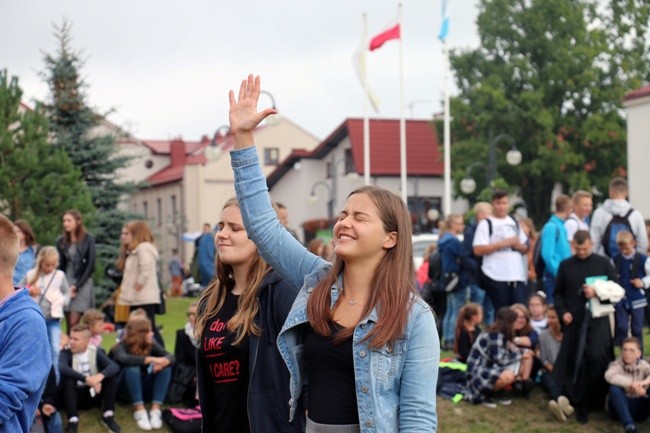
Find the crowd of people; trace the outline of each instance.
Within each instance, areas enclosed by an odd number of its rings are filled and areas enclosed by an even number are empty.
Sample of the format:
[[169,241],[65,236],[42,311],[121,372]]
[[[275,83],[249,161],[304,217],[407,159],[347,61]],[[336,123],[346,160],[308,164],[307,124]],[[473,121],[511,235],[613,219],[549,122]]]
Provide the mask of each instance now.
[[[587,423],[589,411],[606,409],[621,421],[626,432],[637,432],[635,422],[647,419],[650,377],[643,359],[643,321],[650,319],[646,289],[650,288],[650,271],[648,259],[648,230],[642,216],[627,200],[627,182],[615,177],[610,183],[608,200],[592,214],[592,195],[585,191],[578,191],[571,197],[560,195],[554,201],[554,212],[538,234],[529,218],[517,218],[509,213],[508,194],[504,191],[494,191],[491,203],[480,202],[474,206],[476,220],[463,230],[463,215],[449,215],[436,247],[427,251],[428,270],[437,267],[433,262],[440,256],[439,274],[429,272],[428,277],[440,279],[436,284],[423,284],[423,290],[438,290],[447,299],[442,324],[443,347],[454,352],[456,359],[467,365],[467,375],[461,379],[464,399],[493,407],[511,403],[509,391],[526,397],[538,383],[549,395],[548,408],[560,422],[574,414],[578,422]],[[457,276],[460,283],[449,289],[450,276]],[[622,356],[615,360],[615,346],[621,351]],[[430,294],[422,293],[426,299],[434,299]]]
[[[79,431],[79,410],[99,406],[101,422],[112,433],[122,432],[114,416],[119,398],[132,404],[133,422],[144,431],[162,429],[164,402],[182,402],[202,408],[202,431],[230,433],[269,432],[347,433],[437,431],[436,395],[442,345],[467,367],[460,388],[464,400],[491,407],[512,404],[512,395],[527,397],[537,385],[548,394],[548,411],[561,422],[573,415],[584,424],[590,411],[607,407],[629,433],[649,412],[650,365],[643,358],[642,328],[648,304],[644,289],[650,286],[650,269],[647,258],[648,236],[642,216],[628,204],[625,179],[612,179],[609,199],[592,214],[592,195],[583,191],[556,197],[553,214],[538,234],[532,221],[511,216],[508,193],[495,190],[491,203],[478,202],[467,226],[463,215],[449,214],[436,246],[428,247],[422,269],[415,270],[412,258],[412,226],[408,209],[398,195],[376,186],[359,187],[349,195],[334,224],[332,245],[317,239],[305,247],[288,227],[286,207],[271,201],[253,140],[253,129],[275,109],[257,110],[260,79],[249,75],[229,97],[235,196],[223,205],[214,229],[207,223],[195,244],[194,272],[203,289],[199,300],[188,308],[186,325],[177,331],[174,355],[167,351],[155,317],[162,312],[163,298],[158,276],[160,256],[147,221],[131,220],[122,227],[119,253],[112,276],[118,285],[113,297],[117,340],[107,352],[102,347],[106,315],[96,308],[92,275],[95,267],[95,242],[76,209],[62,215],[63,233],[53,246],[39,246],[27,221],[0,219],[0,410],[0,431],[30,431],[36,413],[49,433]],[[172,296],[182,295],[182,280],[189,271],[173,250],[169,268]],[[620,347],[621,357],[614,359],[614,346]]]

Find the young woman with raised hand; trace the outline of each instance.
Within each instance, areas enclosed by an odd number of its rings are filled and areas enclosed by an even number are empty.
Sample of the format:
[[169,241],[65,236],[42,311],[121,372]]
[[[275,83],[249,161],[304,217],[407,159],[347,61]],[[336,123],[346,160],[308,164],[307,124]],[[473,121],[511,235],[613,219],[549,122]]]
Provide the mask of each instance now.
[[95,238],[86,231],[81,213],[75,209],[70,209],[65,212],[62,219],[64,233],[56,240],[56,247],[60,255],[59,269],[65,272],[69,284],[71,301],[65,312],[68,335],[71,328],[79,322],[82,314],[87,310],[95,307],[95,296],[92,276],[95,265]]
[[247,236],[238,202],[232,198],[223,207],[218,223],[218,231],[215,237],[217,256],[216,277],[204,291],[200,300],[194,329],[198,337],[197,364],[197,383],[203,416],[203,431],[214,433],[257,433],[274,432],[298,433],[304,431],[304,411],[301,407],[293,421],[289,420],[289,374],[276,345],[277,337],[298,292],[282,280],[260,256],[255,245]]
[[267,116],[274,113],[273,108],[258,112],[256,106],[260,91],[260,78],[250,75],[241,85],[238,98],[230,91],[230,124],[236,148],[231,153],[237,195],[248,236],[255,242],[262,257],[293,287],[301,289],[278,338],[278,346],[291,374],[290,412],[293,418],[305,386],[308,394],[307,432],[395,432],[436,431],[437,424],[435,391],[440,353],[439,340],[433,315],[428,305],[417,296],[411,245],[412,229],[408,209],[396,194],[381,188],[368,186],[357,189],[349,195],[333,229],[335,258],[332,264],[309,252],[280,225],[272,206],[253,140],[253,129]]

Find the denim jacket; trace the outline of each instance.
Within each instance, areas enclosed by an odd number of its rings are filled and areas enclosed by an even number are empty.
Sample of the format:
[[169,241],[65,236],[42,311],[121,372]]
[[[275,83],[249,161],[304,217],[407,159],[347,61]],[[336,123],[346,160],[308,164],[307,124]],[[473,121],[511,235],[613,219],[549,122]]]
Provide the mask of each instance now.
[[[436,389],[440,352],[439,339],[432,312],[426,303],[419,298],[414,298],[404,335],[392,348],[370,349],[367,341],[361,341],[374,327],[378,317],[376,308],[356,326],[353,336],[354,367],[360,426],[362,433],[435,432],[437,426],[436,403]],[[314,287],[330,270],[330,263],[310,253],[288,232],[281,226],[272,207],[255,148],[249,148],[231,151],[232,165],[235,175],[235,188],[248,235],[256,244],[261,255],[287,283],[301,289],[278,337],[277,344],[291,375],[290,384],[291,398],[289,402],[291,418],[295,415],[297,404],[306,385],[303,338],[301,325],[308,322],[306,308],[308,298]],[[333,307],[338,297],[338,289],[332,286],[331,301]]]

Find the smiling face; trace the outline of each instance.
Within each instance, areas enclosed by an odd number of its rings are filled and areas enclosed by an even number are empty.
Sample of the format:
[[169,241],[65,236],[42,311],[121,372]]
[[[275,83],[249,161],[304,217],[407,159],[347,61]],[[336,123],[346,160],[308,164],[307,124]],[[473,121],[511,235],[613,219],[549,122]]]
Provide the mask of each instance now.
[[333,230],[334,238],[336,243],[334,251],[344,262],[348,263],[352,261],[363,260],[376,265],[386,253],[387,249],[394,247],[396,243],[397,233],[393,232],[387,233],[385,229],[377,207],[370,197],[364,193],[355,193],[348,198],[343,209],[339,215]]
[[558,331],[560,330],[561,326],[558,316],[557,311],[554,309],[550,309],[547,311],[548,327],[552,329]]
[[226,207],[222,212],[218,224],[219,230],[215,236],[215,240],[219,259],[225,264],[233,266],[250,264],[257,254],[257,249],[254,243],[248,238],[247,233],[244,227],[240,209],[235,205]]
[[519,331],[525,327],[528,321],[527,317],[525,313],[525,312],[518,308],[514,309],[513,307],[513,309],[516,313],[516,319],[514,323],[514,327],[515,331]]

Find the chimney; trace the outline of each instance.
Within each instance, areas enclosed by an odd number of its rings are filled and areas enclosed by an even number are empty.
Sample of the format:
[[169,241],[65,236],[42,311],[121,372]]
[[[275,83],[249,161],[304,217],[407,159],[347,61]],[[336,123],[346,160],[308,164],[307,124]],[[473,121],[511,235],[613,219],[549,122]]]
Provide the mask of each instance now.
[[171,166],[184,166],[186,160],[185,147],[185,142],[181,139],[173,139],[170,144],[170,150]]

